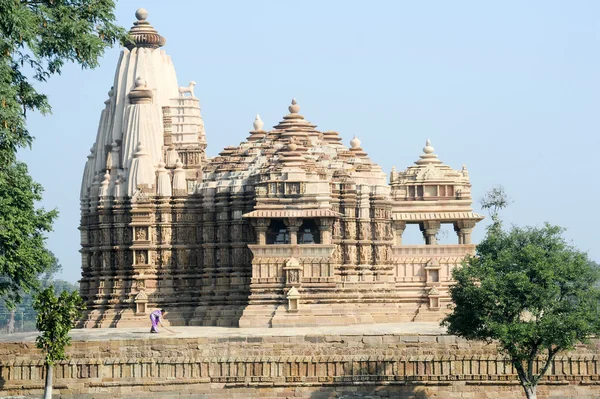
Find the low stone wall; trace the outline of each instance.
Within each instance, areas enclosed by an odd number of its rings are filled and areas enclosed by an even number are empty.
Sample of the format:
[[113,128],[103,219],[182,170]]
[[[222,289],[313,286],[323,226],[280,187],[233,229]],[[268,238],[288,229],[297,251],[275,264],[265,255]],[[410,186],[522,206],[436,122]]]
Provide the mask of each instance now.
[[[70,360],[57,365],[55,369],[55,392],[61,398],[135,398],[139,397],[182,398],[337,398],[379,397],[414,398],[503,398],[524,397],[511,364],[496,353],[494,345],[468,342],[453,336],[437,335],[355,334],[357,335],[243,336],[184,338],[162,336],[136,339],[75,341],[69,350]],[[600,399],[600,341],[594,341],[556,359],[538,391],[538,398],[577,398]],[[18,396],[39,397],[43,391],[44,371],[41,355],[32,342],[0,343],[0,397]]]

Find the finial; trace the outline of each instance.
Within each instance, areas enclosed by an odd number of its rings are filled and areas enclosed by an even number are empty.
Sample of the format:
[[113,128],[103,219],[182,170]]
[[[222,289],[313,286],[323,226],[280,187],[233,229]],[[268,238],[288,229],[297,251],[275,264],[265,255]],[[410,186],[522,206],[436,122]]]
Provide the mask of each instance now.
[[175,164],[176,168],[177,169],[182,169],[183,165],[179,158],[178,157]]
[[134,83],[134,89],[132,89],[128,95],[129,100],[133,104],[144,104],[151,103],[153,95],[152,90],[147,87],[147,81],[140,76],[138,76]]
[[130,50],[136,47],[141,48],[158,48],[164,46],[166,42],[165,38],[161,36],[157,32],[146,19],[148,17],[148,13],[145,9],[141,8],[136,11],[135,15],[138,20],[133,23],[133,27],[129,31],[128,41],[125,43],[125,47]]
[[350,142],[351,147],[354,148],[359,148],[361,143],[361,142],[355,135],[352,140]]
[[145,148],[141,142],[142,141],[140,141],[137,146],[136,151],[134,155],[134,157],[138,157],[144,154],[145,154]]
[[136,9],[135,16],[138,21],[142,21],[147,19],[148,15],[148,11],[147,10],[143,8]]
[[166,165],[161,159],[158,164],[158,170],[162,170],[165,169],[165,165]]
[[290,113],[295,114],[299,113],[300,107],[301,106],[297,105],[297,102],[295,98],[293,98],[291,104],[288,108]]
[[466,171],[466,164],[462,164],[462,170],[463,172]]
[[258,114],[257,114],[255,119],[253,125],[255,131],[262,131],[263,125],[264,127],[264,122],[263,122]]
[[424,153],[426,154],[430,154],[434,152],[434,147],[431,146],[431,142],[429,138],[428,140],[427,138],[426,145],[423,149]]
[[135,87],[145,87],[146,85],[146,81],[140,76],[138,76],[135,81]]

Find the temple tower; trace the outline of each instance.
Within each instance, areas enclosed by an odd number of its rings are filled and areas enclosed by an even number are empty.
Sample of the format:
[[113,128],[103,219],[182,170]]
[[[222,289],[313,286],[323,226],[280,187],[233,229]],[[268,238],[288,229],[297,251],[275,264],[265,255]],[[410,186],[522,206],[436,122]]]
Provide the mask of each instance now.
[[[162,49],[166,41],[147,21],[148,14],[143,8],[136,11],[137,20],[129,32],[131,41],[122,52],[117,66],[113,85],[101,116],[96,139],[85,167],[81,191],[81,220],[82,266],[81,293],[88,306],[85,326],[125,326],[145,319],[148,309],[172,303],[180,286],[185,284],[185,267],[177,267],[182,262],[187,265],[190,249],[177,250],[177,246],[183,242],[195,243],[189,231],[196,229],[183,201],[201,177],[202,166],[205,161],[206,138],[198,100],[194,95],[194,81],[187,87],[179,87],[171,59]],[[172,289],[157,295],[159,285]],[[180,237],[173,235],[178,230]]]

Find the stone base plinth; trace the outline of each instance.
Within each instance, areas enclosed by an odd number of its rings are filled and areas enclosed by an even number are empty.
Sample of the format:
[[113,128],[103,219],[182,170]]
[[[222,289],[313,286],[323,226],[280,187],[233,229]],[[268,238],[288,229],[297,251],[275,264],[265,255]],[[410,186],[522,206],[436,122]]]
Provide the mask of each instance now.
[[375,302],[373,303],[349,303],[301,304],[297,310],[290,311],[287,305],[249,305],[244,311],[239,323],[239,327],[261,327],[286,328],[320,326],[337,326],[378,323],[427,322],[439,322],[446,314],[440,309],[430,310],[426,304],[404,303],[389,303]]
[[[73,331],[73,344],[68,350],[70,360],[56,364],[54,374],[55,398],[140,398],[144,397],[213,398],[280,398],[289,397],[310,399],[327,398],[391,397],[400,398],[503,398],[524,397],[515,372],[509,361],[497,353],[495,346],[445,335],[436,323],[400,323],[335,327],[331,326],[281,329],[261,328],[172,327],[175,333],[148,334],[145,329],[98,329]],[[596,399],[600,388],[600,341],[596,340],[557,357],[538,389],[538,398],[571,398]],[[35,334],[16,334],[0,338],[0,396],[41,397],[45,374],[41,353],[34,346]]]

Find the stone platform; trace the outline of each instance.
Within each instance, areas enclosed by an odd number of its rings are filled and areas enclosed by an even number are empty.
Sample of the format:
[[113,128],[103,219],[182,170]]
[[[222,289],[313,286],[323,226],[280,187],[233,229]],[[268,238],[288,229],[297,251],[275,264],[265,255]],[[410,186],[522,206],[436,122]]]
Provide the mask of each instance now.
[[[61,398],[140,398],[149,396],[159,398],[352,398],[367,397],[420,398],[503,398],[524,397],[511,364],[497,354],[495,346],[449,336],[435,323],[400,323],[336,327],[250,329],[213,327],[172,327],[173,333],[162,330],[158,335],[148,333],[146,329],[97,329],[72,331],[73,342],[69,350],[70,359],[55,367],[55,394]],[[556,359],[538,390],[538,398],[578,398],[597,399],[600,395],[600,341],[596,340]],[[44,373],[41,355],[34,345],[35,333],[0,336],[0,397],[40,397],[43,390]]]

